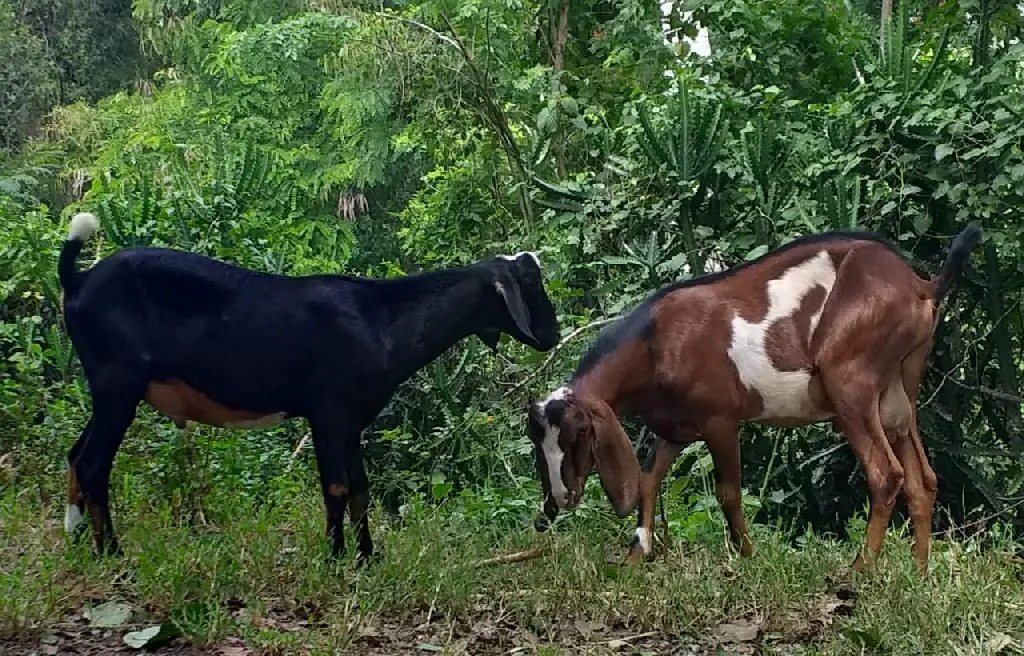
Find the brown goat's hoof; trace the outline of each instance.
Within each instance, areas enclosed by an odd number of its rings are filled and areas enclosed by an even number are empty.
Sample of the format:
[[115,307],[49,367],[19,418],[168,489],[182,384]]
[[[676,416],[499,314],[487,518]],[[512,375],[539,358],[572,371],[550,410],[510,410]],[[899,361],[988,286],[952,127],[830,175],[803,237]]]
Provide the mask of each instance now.
[[633,566],[642,565],[653,558],[645,554],[639,546],[633,546],[627,554],[619,563],[622,566]]

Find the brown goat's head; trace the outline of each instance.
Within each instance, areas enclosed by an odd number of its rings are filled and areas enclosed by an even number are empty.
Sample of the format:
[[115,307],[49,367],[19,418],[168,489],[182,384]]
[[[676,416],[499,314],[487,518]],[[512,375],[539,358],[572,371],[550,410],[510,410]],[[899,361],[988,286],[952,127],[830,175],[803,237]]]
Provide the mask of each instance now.
[[535,446],[536,464],[544,495],[543,517],[539,517],[535,523],[536,530],[545,531],[560,509],[571,509],[578,506],[586,479],[595,465],[603,487],[617,514],[622,518],[635,509],[639,493],[639,464],[627,436],[613,410],[601,400],[577,397],[569,388],[562,387],[543,401],[531,403],[528,412],[528,433]]

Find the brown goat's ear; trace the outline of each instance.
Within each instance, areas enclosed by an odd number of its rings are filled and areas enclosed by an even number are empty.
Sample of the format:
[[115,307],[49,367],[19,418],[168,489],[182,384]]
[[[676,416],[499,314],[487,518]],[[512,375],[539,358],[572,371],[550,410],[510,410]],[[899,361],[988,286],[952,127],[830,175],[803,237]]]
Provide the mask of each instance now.
[[624,517],[634,511],[638,502],[639,492],[640,466],[627,435],[611,408],[602,402],[591,406],[592,422],[594,435],[592,445],[596,467],[603,487],[618,517]]
[[519,330],[530,340],[536,340],[530,328],[530,318],[528,310],[522,298],[518,282],[511,276],[502,276],[503,280],[498,280],[494,284],[498,293],[504,301],[510,315]]

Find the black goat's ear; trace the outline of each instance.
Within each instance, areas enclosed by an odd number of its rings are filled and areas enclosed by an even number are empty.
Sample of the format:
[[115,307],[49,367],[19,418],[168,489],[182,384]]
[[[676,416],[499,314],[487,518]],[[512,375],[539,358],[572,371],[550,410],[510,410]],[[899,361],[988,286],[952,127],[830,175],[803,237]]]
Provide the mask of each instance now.
[[496,281],[494,284],[497,291],[504,301],[510,315],[517,327],[528,339],[536,340],[530,328],[530,319],[528,311],[522,298],[518,283],[513,278],[506,281]]
[[498,349],[497,348],[500,338],[500,332],[496,330],[484,330],[477,333],[478,336],[490,350],[496,353]]

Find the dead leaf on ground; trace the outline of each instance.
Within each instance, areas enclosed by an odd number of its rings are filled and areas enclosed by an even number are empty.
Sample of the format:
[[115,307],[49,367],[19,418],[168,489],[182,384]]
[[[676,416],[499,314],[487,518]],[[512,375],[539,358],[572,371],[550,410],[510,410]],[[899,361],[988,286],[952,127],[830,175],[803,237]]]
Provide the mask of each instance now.
[[984,643],[986,653],[997,654],[1014,645],[1015,641],[1008,635],[1004,633],[997,633]]
[[122,626],[128,622],[132,614],[132,609],[130,605],[122,602],[110,601],[90,608],[86,608],[82,615],[89,621],[89,626],[93,628],[109,628]]
[[759,636],[761,629],[760,624],[747,619],[739,619],[734,621],[718,625],[712,629],[712,633],[719,643],[743,643],[755,641]]
[[239,638],[230,638],[219,646],[216,654],[219,656],[251,656],[252,652],[247,648],[243,640]]
[[846,599],[831,595],[824,595],[815,599],[810,609],[811,620],[827,627],[831,625],[836,617],[852,615],[855,605],[853,600],[848,598]]
[[595,633],[602,633],[607,631],[607,627],[604,622],[597,620],[589,620],[578,619],[574,621],[574,626],[577,630],[584,638],[589,640]]
[[181,635],[181,632],[175,624],[171,622],[164,622],[164,623],[146,628],[141,630],[128,633],[123,636],[124,643],[135,649],[152,649],[173,639]]

